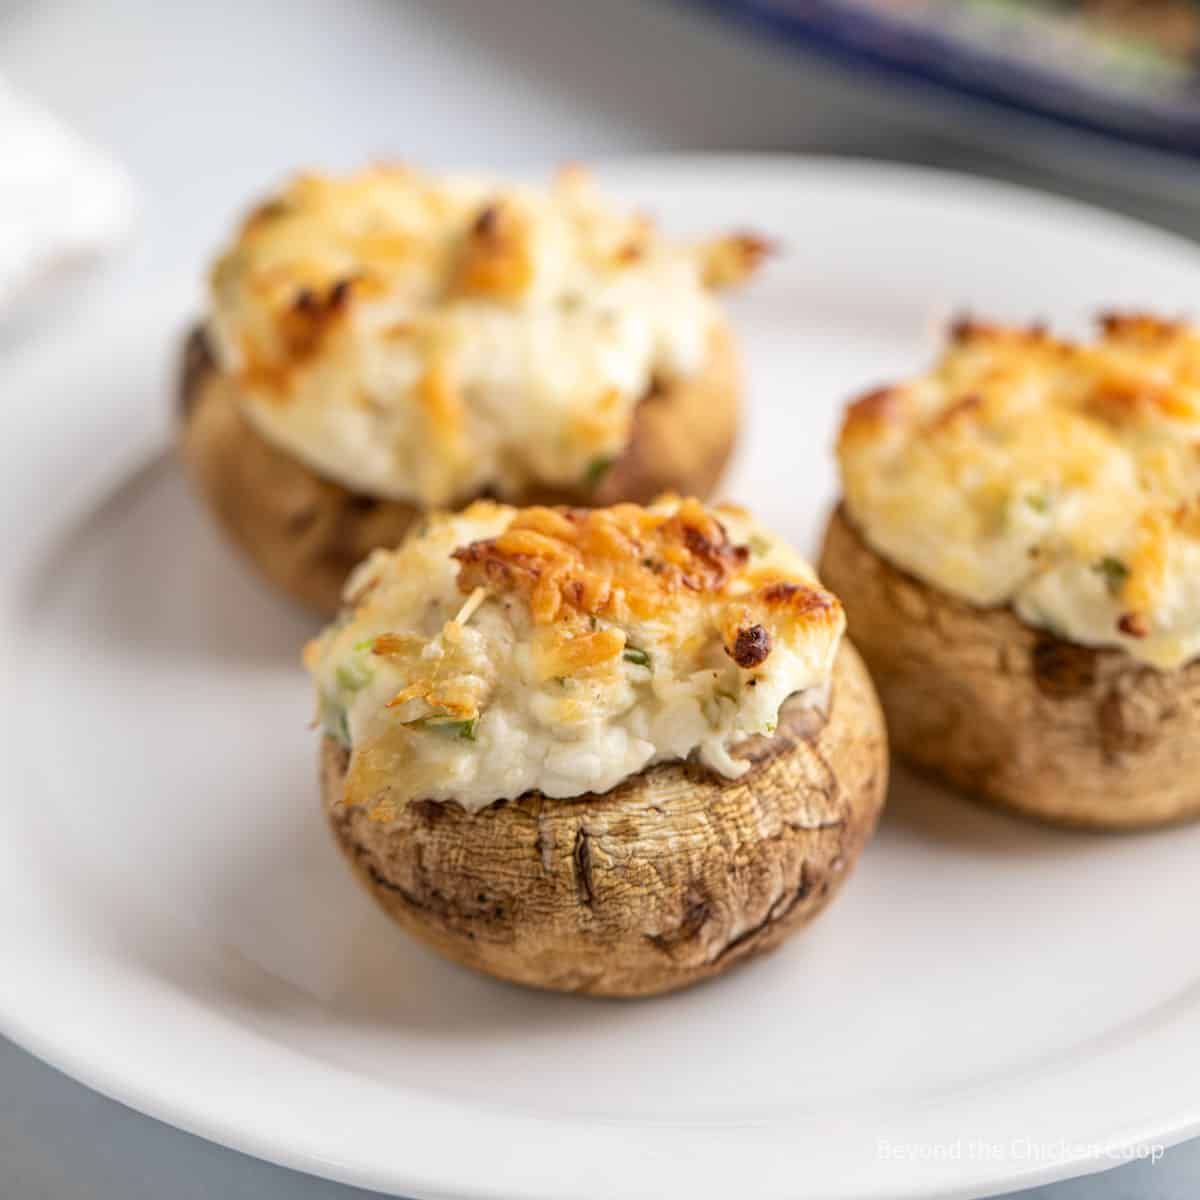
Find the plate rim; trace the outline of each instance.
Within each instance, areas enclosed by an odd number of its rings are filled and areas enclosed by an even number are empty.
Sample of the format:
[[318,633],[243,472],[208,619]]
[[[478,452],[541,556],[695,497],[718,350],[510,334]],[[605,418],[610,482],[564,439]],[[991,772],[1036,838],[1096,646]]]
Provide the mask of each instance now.
[[[216,1104],[179,1096],[180,1089],[160,1074],[157,1089],[129,1072],[122,1073],[116,1060],[94,1050],[89,1056],[86,1038],[58,1036],[23,1008],[17,997],[20,987],[0,990],[0,1032],[38,1057],[87,1086],[138,1111],[206,1139],[284,1166],[349,1184],[434,1200],[446,1197],[508,1198],[554,1195],[535,1186],[517,1194],[508,1179],[437,1178],[391,1164],[385,1173],[330,1151],[296,1149],[296,1130],[265,1129],[232,1129]],[[801,187],[803,175],[840,175],[843,186],[853,186],[866,177],[903,190],[931,185],[990,203],[1000,199],[1035,210],[1042,221],[1068,216],[1091,225],[1097,234],[1125,235],[1185,258],[1200,283],[1200,249],[1186,239],[1131,218],[1031,188],[941,169],[833,156],[699,154],[600,159],[594,163],[597,174],[620,187],[666,173],[681,176],[672,185],[707,187],[718,175],[730,172],[767,173]],[[891,1187],[889,1196],[937,1197],[978,1196],[1100,1170],[1113,1164],[1092,1159],[1068,1158],[1029,1171],[994,1173],[940,1184],[914,1177],[907,1187]],[[1200,1132],[1200,1100],[1192,1100],[1190,1110],[1138,1130],[1127,1129],[1111,1143],[1155,1141],[1170,1145]],[[518,1138],[545,1123],[524,1115],[498,1122]],[[8,858],[15,879],[21,876],[21,863],[12,861],[14,848],[0,842],[0,864]],[[427,1108],[441,1108],[442,1098],[416,1091],[418,1102]],[[7,937],[0,924],[0,947],[21,949],[21,935]],[[0,661],[7,657],[8,630],[0,623]],[[138,296],[136,312],[150,310],[154,296]],[[567,1119],[596,1132],[594,1118]],[[393,1098],[404,1093],[403,1085],[386,1090]],[[78,330],[66,330],[65,339],[80,337]],[[875,1195],[876,1191],[848,1192],[844,1195]],[[0,897],[5,893],[4,876],[0,872]],[[3,739],[7,743],[14,735],[5,728]],[[34,968],[25,973],[27,990]],[[450,1107],[470,1109],[469,1101]],[[582,1190],[579,1195],[610,1194]],[[71,950],[66,938],[59,950]],[[361,1091],[361,1077],[352,1077]],[[258,1030],[246,1035],[261,1039]]]

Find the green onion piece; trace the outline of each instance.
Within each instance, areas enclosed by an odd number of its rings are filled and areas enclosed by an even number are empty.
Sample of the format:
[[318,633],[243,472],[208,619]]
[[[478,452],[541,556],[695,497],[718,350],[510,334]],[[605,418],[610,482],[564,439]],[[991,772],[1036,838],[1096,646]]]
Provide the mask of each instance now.
[[1048,512],[1050,505],[1049,496],[1043,492],[1031,493],[1025,497],[1025,503],[1036,512],[1040,514],[1044,514]]
[[368,685],[373,677],[373,672],[360,662],[353,660],[338,665],[335,672],[335,677],[338,687],[344,691],[355,692]]
[[464,720],[435,720],[430,723],[435,727],[449,735],[466,740],[474,741],[478,717]]
[[637,665],[649,668],[651,664],[651,660],[649,655],[645,650],[632,646],[626,646],[623,653],[623,658],[627,661]]
[[1117,593],[1130,573],[1127,565],[1119,559],[1110,556],[1106,556],[1093,565],[1094,570],[1104,577],[1108,590],[1112,593]]
[[431,729],[448,736],[453,736],[467,740],[474,741],[478,718],[462,719],[452,717],[448,715],[439,715],[435,714],[417,719],[406,724],[410,727],[420,729]]
[[611,457],[603,456],[593,459],[589,464],[585,473],[585,485],[593,488],[599,485],[604,476],[612,466],[615,460]]
[[318,711],[320,724],[324,733],[345,747],[349,747],[351,743],[346,710],[335,700],[321,693],[319,698]]
[[356,643],[351,648],[356,653],[374,653],[374,647],[375,637],[371,636]]

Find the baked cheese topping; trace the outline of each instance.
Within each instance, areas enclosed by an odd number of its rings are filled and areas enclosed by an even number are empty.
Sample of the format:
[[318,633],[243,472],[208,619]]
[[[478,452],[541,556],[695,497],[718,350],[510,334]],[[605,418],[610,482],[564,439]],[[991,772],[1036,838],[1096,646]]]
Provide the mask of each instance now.
[[772,733],[784,700],[802,692],[815,707],[822,706],[845,619],[840,606],[793,550],[736,507],[707,508],[694,499],[665,498],[649,507],[621,505],[606,509],[515,508],[480,500],[458,515],[436,515],[396,550],[375,552],[350,578],[344,616],[306,649],[325,732],[351,749],[345,799],[384,820],[411,800],[455,801],[470,811],[535,789],[553,798],[605,792],[651,764],[694,757],[719,774],[734,778],[747,768],[730,750],[751,735]]
[[1200,654],[1200,328],[1141,315],[1102,317],[1098,338],[1082,345],[1058,340],[1042,330],[959,323],[940,362],[924,377],[863,396],[848,411],[838,445],[847,511],[867,542],[894,563],[946,591],[982,606],[1010,605],[1023,620],[1081,644],[1115,646],[1160,669],[1174,669]]
[[435,177],[402,167],[376,167],[338,178],[304,174],[252,213],[212,272],[209,329],[220,367],[236,379],[249,417],[262,435],[318,472],[357,491],[431,507],[452,506],[486,492],[510,499],[535,486],[574,487],[594,481],[628,443],[635,407],[656,383],[697,373],[705,366],[719,313],[709,290],[745,278],[766,250],[761,239],[741,234],[697,245],[668,241],[644,217],[601,198],[580,169],[567,170],[547,189],[471,177]]

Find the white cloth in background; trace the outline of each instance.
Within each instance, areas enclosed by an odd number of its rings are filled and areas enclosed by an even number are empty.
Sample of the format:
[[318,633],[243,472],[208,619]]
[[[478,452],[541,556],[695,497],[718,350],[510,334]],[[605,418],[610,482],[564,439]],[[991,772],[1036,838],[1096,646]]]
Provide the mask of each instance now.
[[132,228],[135,212],[134,189],[128,176],[116,163],[0,78],[0,323],[43,295],[54,284],[65,281],[121,244]]

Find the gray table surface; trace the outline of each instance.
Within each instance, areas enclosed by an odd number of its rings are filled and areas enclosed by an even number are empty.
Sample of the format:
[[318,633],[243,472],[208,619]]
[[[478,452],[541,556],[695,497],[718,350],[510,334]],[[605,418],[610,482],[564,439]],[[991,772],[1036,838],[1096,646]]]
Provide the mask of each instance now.
[[[373,156],[500,166],[664,151],[769,150],[862,154],[950,166],[1084,196],[1195,236],[1200,233],[1200,182],[1149,159],[1045,135],[1033,126],[971,116],[937,98],[903,95],[791,56],[667,0],[269,0],[177,6],[148,1],[25,0],[0,7],[0,70],[121,158],[139,180],[145,205],[137,243],[88,292],[83,304],[105,304],[196,270],[247,197],[298,164],[349,165]],[[344,1200],[368,1194],[271,1166],[189,1136],[96,1095],[0,1039],[0,1195],[7,1200],[235,1200],[239,1197]],[[1157,1165],[1143,1162],[1020,1194],[1037,1200],[1182,1200],[1200,1195],[1200,1141],[1172,1149]]]

